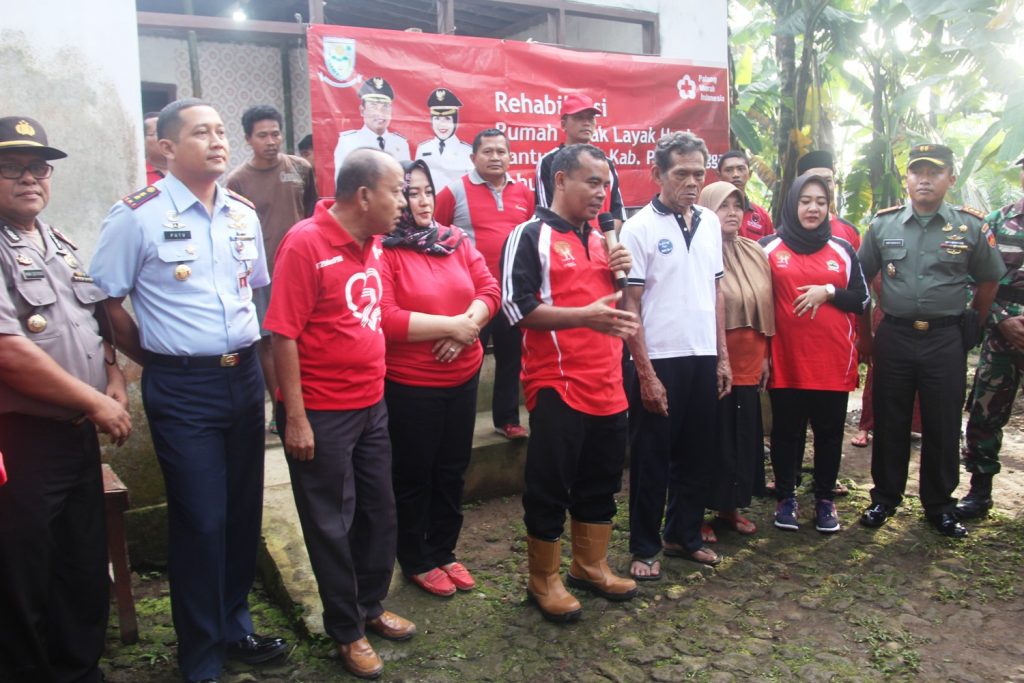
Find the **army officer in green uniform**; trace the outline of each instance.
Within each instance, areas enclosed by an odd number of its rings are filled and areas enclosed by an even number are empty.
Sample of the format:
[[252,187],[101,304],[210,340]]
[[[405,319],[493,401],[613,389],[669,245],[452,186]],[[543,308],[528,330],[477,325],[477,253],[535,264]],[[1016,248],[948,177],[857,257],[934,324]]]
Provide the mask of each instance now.
[[[876,423],[872,455],[872,504],[861,516],[863,526],[881,527],[901,502],[908,474],[912,410],[916,394],[919,398],[922,427],[920,498],[928,521],[943,535],[958,538],[968,534],[955,515],[956,500],[951,496],[958,484],[961,411],[966,388],[966,350],[978,343],[977,320],[985,320],[1005,267],[983,213],[966,207],[953,207],[943,200],[956,180],[952,151],[944,145],[928,144],[912,147],[906,175],[910,204],[881,210],[871,222],[858,253],[867,281],[882,273],[880,304],[884,316],[873,341],[867,312],[861,322],[861,354],[875,354],[875,384],[873,403]],[[972,279],[977,285],[968,309],[968,283]]]

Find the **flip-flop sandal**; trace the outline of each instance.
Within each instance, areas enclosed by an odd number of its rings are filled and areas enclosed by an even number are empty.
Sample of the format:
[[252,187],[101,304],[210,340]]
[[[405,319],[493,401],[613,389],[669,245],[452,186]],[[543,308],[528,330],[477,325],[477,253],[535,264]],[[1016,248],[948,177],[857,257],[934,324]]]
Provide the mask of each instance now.
[[704,522],[701,529],[702,543],[716,543],[718,539],[713,528],[708,522]]
[[[691,553],[681,546],[674,544],[669,545],[663,543],[663,554],[667,557],[678,558],[683,559],[713,567],[721,563],[722,557],[706,546],[703,546],[697,550]],[[700,552],[709,553],[715,558],[710,561],[701,560],[695,556]]]
[[851,445],[858,448],[866,448],[870,443],[872,439],[872,436],[870,432],[865,432],[864,436],[857,435],[849,441]]
[[[718,565],[722,562],[722,557],[706,546],[703,546],[692,553],[685,553],[679,557],[700,564],[713,567]],[[697,556],[701,553],[708,553],[714,558],[709,560],[703,560]]]
[[757,533],[757,526],[738,512],[729,517],[719,516],[718,519],[730,526],[733,530],[742,535],[751,535]]
[[[658,574],[638,575],[631,571],[630,575],[633,580],[640,582],[649,582],[662,580],[661,579],[660,567]],[[641,558],[635,556],[631,558],[631,562],[638,562],[646,565],[653,573],[653,565],[659,561],[657,556],[649,558]]]

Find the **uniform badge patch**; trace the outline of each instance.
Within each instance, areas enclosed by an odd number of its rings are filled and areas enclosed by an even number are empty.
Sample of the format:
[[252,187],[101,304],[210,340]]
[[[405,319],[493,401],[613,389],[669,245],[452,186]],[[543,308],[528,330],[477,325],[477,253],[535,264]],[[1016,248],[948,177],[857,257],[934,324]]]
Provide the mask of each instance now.
[[145,203],[160,194],[160,190],[151,185],[139,191],[122,198],[122,200],[127,206],[133,210],[137,209]]
[[230,189],[226,189],[227,194],[255,211],[255,205],[247,198]]
[[668,239],[661,239],[658,243],[658,249],[661,254],[666,255],[670,254],[673,250],[673,243]]

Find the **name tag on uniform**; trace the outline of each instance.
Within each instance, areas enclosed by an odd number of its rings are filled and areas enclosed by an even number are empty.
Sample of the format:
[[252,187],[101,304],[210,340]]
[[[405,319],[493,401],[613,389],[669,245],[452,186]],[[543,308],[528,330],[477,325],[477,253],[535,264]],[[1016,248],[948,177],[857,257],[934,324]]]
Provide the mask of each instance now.
[[167,230],[163,232],[165,240],[186,240],[191,239],[191,230]]
[[21,275],[24,280],[36,280],[44,278],[44,274],[43,270],[39,269],[24,269],[20,271]]
[[883,239],[883,247],[904,247],[904,240],[901,238],[894,238],[892,239]]
[[256,237],[252,234],[239,233],[230,237],[230,241],[245,241],[254,240]]

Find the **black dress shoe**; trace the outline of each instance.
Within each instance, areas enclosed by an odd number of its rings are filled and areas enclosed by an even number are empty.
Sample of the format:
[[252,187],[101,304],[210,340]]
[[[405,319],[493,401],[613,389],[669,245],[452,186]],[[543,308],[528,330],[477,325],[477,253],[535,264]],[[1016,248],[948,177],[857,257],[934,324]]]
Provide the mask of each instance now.
[[859,522],[864,526],[874,528],[881,527],[887,520],[891,516],[895,513],[895,509],[880,503],[876,503],[867,508],[862,514]]
[[948,512],[938,515],[928,517],[929,521],[935,529],[945,536],[953,538],[962,538],[968,536],[968,530],[959,522],[954,514]]
[[270,636],[260,636],[256,634],[250,634],[239,641],[227,645],[227,657],[248,664],[256,664],[268,661],[286,653],[287,643],[283,638]]

